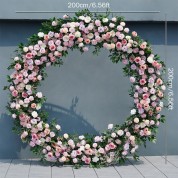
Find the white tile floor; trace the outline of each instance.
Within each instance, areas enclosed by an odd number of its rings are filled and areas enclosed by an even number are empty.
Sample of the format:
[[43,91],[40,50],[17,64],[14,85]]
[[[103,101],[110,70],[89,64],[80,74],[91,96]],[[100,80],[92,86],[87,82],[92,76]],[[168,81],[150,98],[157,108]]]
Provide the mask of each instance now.
[[144,157],[140,157],[140,161],[136,162],[132,159],[128,160],[125,165],[112,166],[105,168],[95,169],[87,167],[83,167],[80,169],[75,169],[70,166],[56,167],[46,166],[36,160],[19,160],[15,159],[11,160],[0,159],[0,178],[166,178],[164,177],[171,178],[178,178],[178,156],[168,156],[167,164],[166,165],[164,157],[158,156],[146,156]]

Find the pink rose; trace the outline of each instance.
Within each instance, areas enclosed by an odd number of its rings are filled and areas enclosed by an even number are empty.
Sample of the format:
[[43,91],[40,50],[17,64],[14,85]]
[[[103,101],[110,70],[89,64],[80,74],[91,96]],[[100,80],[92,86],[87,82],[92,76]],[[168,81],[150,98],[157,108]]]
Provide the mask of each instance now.
[[33,55],[31,54],[33,53],[27,53],[26,56],[27,59],[31,59]]
[[91,158],[90,157],[86,157],[85,160],[85,164],[90,164],[91,160]]
[[115,149],[116,147],[116,145],[112,142],[110,143],[109,144],[109,148],[111,149]]
[[52,45],[48,48],[52,51],[55,51],[56,47],[55,45]]
[[18,63],[13,67],[17,70],[21,69],[21,65]]
[[140,81],[140,85],[144,85],[146,82],[146,80],[144,79],[140,79],[139,83]]
[[147,47],[147,43],[145,42],[143,42],[140,46],[140,48],[145,49]]
[[18,95],[18,91],[17,90],[13,90],[12,92],[12,96],[15,97],[19,96]]
[[28,144],[32,147],[36,146],[35,145],[35,143],[31,141],[30,140],[30,144]]
[[127,59],[123,59],[122,62],[122,63],[126,65],[127,63],[128,65],[128,60]]
[[125,33],[129,33],[129,28],[125,28],[124,31]]
[[118,49],[122,49],[122,44],[119,42],[116,43],[116,48]]
[[134,63],[140,63],[141,59],[140,57],[135,57],[134,61],[136,62]]

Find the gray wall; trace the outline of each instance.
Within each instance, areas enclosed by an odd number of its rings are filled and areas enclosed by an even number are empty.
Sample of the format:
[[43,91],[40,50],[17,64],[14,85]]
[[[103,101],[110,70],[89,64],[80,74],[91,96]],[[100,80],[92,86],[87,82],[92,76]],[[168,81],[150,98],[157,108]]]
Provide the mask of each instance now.
[[[123,123],[124,119],[129,115],[129,111],[132,104],[132,100],[128,95],[129,83],[128,78],[123,78],[122,68],[122,64],[113,64],[107,57],[108,53],[102,50],[99,56],[93,56],[91,47],[90,51],[82,55],[77,51],[71,52],[64,60],[64,65],[60,68],[51,67],[47,69],[48,77],[42,84],[39,90],[43,92],[48,98],[47,102],[44,106],[49,113],[51,118],[55,117],[62,126],[62,132],[79,133],[89,132],[90,133],[97,133],[105,129],[108,123]],[[0,89],[1,89],[0,98],[0,158],[26,158],[31,157],[27,144],[22,144],[18,136],[12,133],[11,129],[13,124],[12,119],[7,115],[5,107],[8,100],[8,96],[7,92],[2,90],[3,86],[6,85],[6,75],[10,72],[6,69],[10,62],[10,58],[14,56],[13,52],[19,42],[26,42],[26,38],[37,31],[40,26],[41,21],[28,20],[6,20],[9,19],[44,19],[52,16],[53,14],[23,15],[14,14],[14,10],[27,10],[27,5],[29,10],[58,10],[64,10],[65,3],[64,2],[58,6],[47,4],[47,1],[43,1],[43,8],[40,7],[41,0],[35,2],[40,4],[34,7],[31,1],[26,4],[19,1],[13,0],[10,6],[7,6],[10,1],[4,1],[0,9],[0,18],[5,19],[0,21]],[[159,22],[151,21],[145,22],[140,20],[163,20],[164,12],[169,11],[169,15],[171,21],[176,21],[176,14],[164,8],[167,4],[160,1],[154,1],[155,5],[147,3],[152,1],[144,1],[147,5],[142,9],[143,2],[140,1],[140,6],[133,5],[131,9],[121,4],[112,1],[112,10],[160,10],[156,7],[163,9],[162,16],[147,14],[138,15],[127,15],[127,20],[137,20],[142,22],[135,22],[129,21],[128,25],[132,30],[136,30],[143,38],[149,40],[153,45],[154,52],[160,55],[164,61],[165,56],[164,35],[164,22]],[[176,80],[178,76],[178,72],[176,70],[178,66],[177,60],[178,42],[178,22],[168,22],[168,29],[167,67],[174,67],[174,78],[173,82],[174,96],[174,111],[164,111],[167,116],[167,127],[168,149],[168,154],[178,154],[178,141],[177,137],[178,133],[178,122],[177,118],[178,112],[177,108],[178,104],[177,95],[177,90],[178,84]],[[166,124],[162,124],[159,129],[157,144],[148,143],[147,149],[141,148],[140,153],[144,155],[163,155],[165,152],[165,130]],[[172,8],[177,6],[169,3]],[[114,5],[118,4],[119,9]]]
[[[162,0],[133,0],[135,1],[129,0],[108,0],[104,1],[98,0],[92,1],[94,0],[73,0],[69,1],[63,0],[29,0],[31,1],[23,0],[0,0],[1,1],[0,12],[0,19],[46,19],[59,15],[56,13],[39,13],[41,14],[33,13],[26,13],[20,14],[15,12],[18,11],[75,11],[80,9],[81,8],[75,9],[69,9],[68,7],[68,3],[71,2],[76,2],[84,4],[89,4],[93,2],[106,2],[110,3],[110,10],[113,11],[160,11],[160,13],[158,14],[147,13],[135,14],[127,14],[121,13],[118,15],[123,15],[129,20],[150,20],[163,21],[165,18],[165,12],[167,15],[167,17],[169,21],[178,21],[178,13],[177,8],[178,10],[178,5],[177,0],[168,0],[170,1]],[[105,11],[105,8],[90,8],[90,10],[95,11]]]

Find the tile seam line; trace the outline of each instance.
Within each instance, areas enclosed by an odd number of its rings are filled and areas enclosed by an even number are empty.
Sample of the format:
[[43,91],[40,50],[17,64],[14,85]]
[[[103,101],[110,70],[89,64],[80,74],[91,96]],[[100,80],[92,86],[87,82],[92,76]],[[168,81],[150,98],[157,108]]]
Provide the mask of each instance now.
[[4,178],[6,178],[7,174],[12,163],[13,159],[11,159],[10,163],[6,172]]
[[122,178],[121,174],[119,172],[115,167],[114,165],[113,167],[119,175],[120,177],[121,178]]
[[167,175],[156,166],[144,156],[143,157],[150,163],[158,170],[166,177],[168,178]]
[[[173,163],[167,159],[168,162],[175,167],[178,168],[178,166],[177,166]],[[161,157],[165,160],[165,159],[162,155]]]
[[145,178],[145,177],[137,167],[128,159],[128,160],[131,164],[140,174],[143,178]]

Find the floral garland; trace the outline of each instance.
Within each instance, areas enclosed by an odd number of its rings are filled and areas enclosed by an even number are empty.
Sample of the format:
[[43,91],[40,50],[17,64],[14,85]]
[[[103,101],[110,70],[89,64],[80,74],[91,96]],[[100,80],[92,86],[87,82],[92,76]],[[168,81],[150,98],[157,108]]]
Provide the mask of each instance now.
[[[33,152],[40,156],[44,160],[57,163],[66,164],[72,164],[77,167],[86,164],[95,167],[124,162],[128,154],[132,154],[135,159],[139,159],[136,153],[139,144],[146,144],[147,139],[154,142],[156,139],[156,131],[160,122],[164,122],[164,116],[160,115],[163,105],[164,92],[166,88],[163,79],[162,73],[165,69],[164,63],[160,61],[158,55],[154,55],[149,44],[140,38],[134,30],[129,34],[129,29],[125,25],[124,19],[121,17],[108,18],[108,14],[104,15],[97,15],[93,16],[87,9],[76,13],[76,16],[72,17],[64,15],[62,19],[53,19],[43,23],[39,33],[30,37],[27,45],[20,44],[17,50],[17,55],[11,64],[8,69],[16,69],[8,78],[9,85],[4,88],[10,90],[10,101],[8,105],[8,109],[14,119],[15,126],[14,130],[21,135],[21,139],[28,142]],[[117,125],[109,124],[108,129],[99,136],[83,135],[78,136],[66,134],[62,135],[58,134],[61,129],[60,125],[54,122],[47,124],[47,114],[41,108],[46,99],[41,92],[37,91],[40,82],[46,78],[45,68],[52,65],[62,65],[62,58],[68,54],[68,49],[79,49],[82,53],[88,50],[91,45],[95,47],[93,53],[98,54],[100,48],[105,48],[111,52],[109,56],[113,63],[117,63],[120,61],[124,64],[123,71],[126,76],[130,77],[131,86],[130,95],[134,100],[134,105],[130,115],[126,120],[123,125]]]

